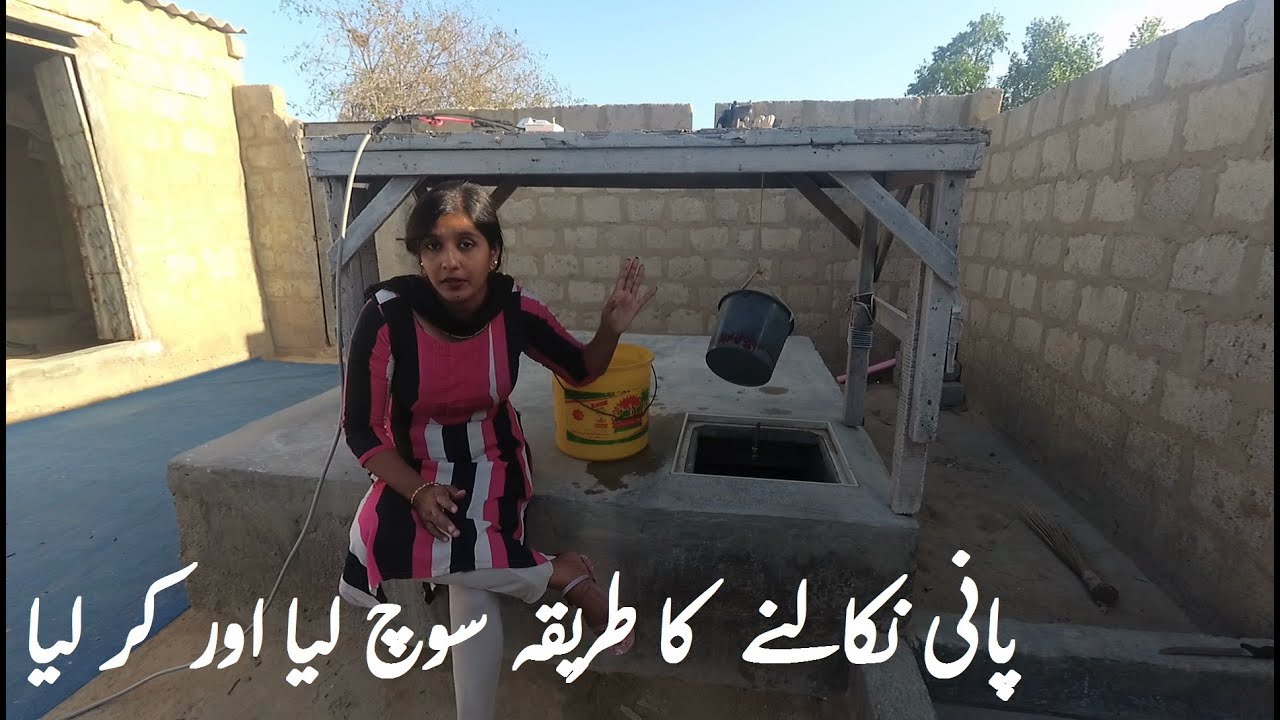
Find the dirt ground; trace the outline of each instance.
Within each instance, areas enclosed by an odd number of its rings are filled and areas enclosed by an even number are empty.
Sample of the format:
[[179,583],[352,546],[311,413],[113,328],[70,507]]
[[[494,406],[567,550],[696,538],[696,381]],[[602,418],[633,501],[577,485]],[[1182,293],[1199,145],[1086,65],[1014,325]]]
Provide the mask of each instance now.
[[[1184,613],[1124,555],[1040,479],[1033,459],[1019,457],[1018,448],[992,428],[978,410],[944,410],[937,439],[930,447],[925,483],[917,559],[919,568],[911,603],[936,612],[963,613],[965,601],[959,591],[963,576],[972,577],[979,588],[980,608],[987,608],[992,597],[1000,597],[1000,616],[1027,622],[1068,623],[1142,630],[1198,631]],[[1093,604],[1082,584],[1021,520],[1020,512],[1027,503],[1064,526],[1072,536],[1090,566],[1119,591],[1119,603],[1107,612]],[[886,466],[890,467],[898,391],[890,384],[875,384],[869,389],[866,429]],[[952,565],[951,556],[963,549],[972,557],[963,570]]]

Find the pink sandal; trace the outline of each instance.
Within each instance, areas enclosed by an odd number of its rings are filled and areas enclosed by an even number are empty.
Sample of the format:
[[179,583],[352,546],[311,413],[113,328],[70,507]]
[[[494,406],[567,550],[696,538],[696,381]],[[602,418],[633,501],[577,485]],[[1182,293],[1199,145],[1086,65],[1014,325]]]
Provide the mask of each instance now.
[[[583,582],[589,580],[594,582],[596,577],[593,565],[588,557],[580,554],[582,560],[587,569],[587,573],[579,576],[570,581],[559,594],[568,601],[567,595],[576,587]],[[632,649],[635,639],[635,632],[634,627],[625,639],[611,648],[610,653],[617,656],[625,654]],[[607,629],[607,620],[606,623],[589,629],[598,636],[602,635]]]

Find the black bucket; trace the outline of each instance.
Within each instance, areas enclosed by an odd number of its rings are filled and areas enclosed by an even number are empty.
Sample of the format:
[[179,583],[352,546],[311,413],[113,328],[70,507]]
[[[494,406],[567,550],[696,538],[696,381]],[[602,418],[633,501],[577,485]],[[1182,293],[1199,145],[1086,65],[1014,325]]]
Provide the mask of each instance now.
[[734,384],[751,387],[764,385],[770,380],[785,343],[795,327],[794,315],[786,305],[771,295],[759,291],[743,289],[729,293],[722,298],[718,307],[719,314],[705,358],[708,368],[719,377]]

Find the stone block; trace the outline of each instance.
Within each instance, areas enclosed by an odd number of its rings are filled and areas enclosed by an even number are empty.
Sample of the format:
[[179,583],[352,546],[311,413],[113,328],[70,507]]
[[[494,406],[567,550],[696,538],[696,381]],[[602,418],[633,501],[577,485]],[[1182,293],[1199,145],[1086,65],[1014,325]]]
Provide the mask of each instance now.
[[579,227],[567,227],[562,230],[565,249],[571,249],[593,249],[599,247],[599,229],[593,226],[583,226]]
[[1128,467],[1150,477],[1158,482],[1161,489],[1167,491],[1172,489],[1180,473],[1182,442],[1165,434],[1142,425],[1136,425],[1130,428],[1125,440],[1123,456]]
[[676,197],[671,200],[670,207],[671,221],[676,222],[685,222],[698,223],[705,222],[707,218],[707,209],[705,201],[701,198],[693,197]]
[[1003,268],[994,266],[989,269],[987,281],[987,297],[994,299],[1002,299],[1005,295],[1008,278],[1008,271]]
[[1271,384],[1274,380],[1275,329],[1273,323],[1243,321],[1239,322],[1212,322],[1207,325],[1203,361],[1206,372],[1231,380]]
[[1020,218],[1022,194],[1020,191],[1005,191],[996,194],[994,222],[1012,225],[1016,225]]
[[987,266],[971,261],[967,261],[963,263],[962,276],[962,288],[967,294],[972,293],[980,293],[985,285],[988,270]]
[[1191,502],[1194,507],[1200,508],[1213,526],[1233,529],[1231,547],[1238,553],[1241,546],[1259,550],[1273,547],[1273,524],[1266,521],[1274,516],[1274,483],[1262,483],[1253,478],[1230,470],[1220,459],[1213,457],[1208,449],[1199,449],[1195,452],[1191,483]]
[[728,248],[729,240],[729,229],[725,227],[711,227],[709,228],[699,228],[690,231],[690,240],[692,248],[699,253],[721,252]]
[[1274,298],[1274,248],[1265,248],[1263,255],[1259,277],[1256,287],[1256,296],[1260,303],[1268,307],[1272,306]]
[[549,229],[520,228],[514,244],[522,249],[527,248],[533,250],[543,250],[552,248],[557,245],[558,237],[557,231]]
[[[586,277],[598,279],[606,279],[616,278],[622,266],[622,258],[615,255],[609,256],[595,256],[582,258],[583,273]],[[664,296],[667,291],[664,287]],[[645,269],[648,271],[648,264]]]
[[634,223],[652,223],[662,221],[664,213],[666,196],[662,194],[647,194],[627,197],[627,221]]
[[544,274],[549,277],[558,278],[570,277],[578,275],[580,271],[579,258],[573,255],[548,254],[543,256]]
[[1158,176],[1153,179],[1143,202],[1143,214],[1146,219],[1154,221],[1183,222],[1191,218],[1196,208],[1201,189],[1202,168],[1196,167],[1182,167],[1168,174]]
[[618,250],[631,255],[642,255],[647,248],[645,244],[645,234],[646,228],[634,225],[621,225],[604,228],[603,233],[605,246],[613,250]]
[[1051,327],[1045,334],[1045,339],[1043,356],[1046,363],[1059,372],[1068,376],[1072,375],[1080,355],[1082,345],[1080,336],[1075,331],[1070,331],[1063,327]]
[[1266,90],[1272,79],[1270,73],[1256,72],[1226,83],[1209,87],[1191,94],[1188,100],[1187,117],[1183,133],[1184,139],[1184,148],[1188,151],[1208,150],[1223,146],[1244,143],[1252,133],[1259,115],[1261,104],[1266,96]]
[[1110,222],[1123,222],[1133,219],[1135,213],[1136,193],[1133,177],[1117,179],[1102,177],[1095,188],[1090,218],[1097,221]]
[[543,219],[557,222],[574,221],[578,220],[578,196],[569,194],[557,194],[557,195],[538,197],[537,202],[539,213]]
[[1083,216],[1090,183],[1084,179],[1071,182],[1060,181],[1055,186],[1053,215],[1055,219],[1064,223],[1072,223],[1079,222]]
[[979,243],[981,232],[980,228],[971,224],[964,224],[961,227],[958,249],[961,258],[966,258],[978,255],[979,249]]
[[1037,278],[1033,273],[1014,270],[1012,274],[1009,295],[1010,302],[1015,308],[1030,311],[1034,308],[1037,283]]
[[528,255],[518,254],[508,254],[503,259],[504,267],[504,271],[515,277],[522,278],[532,278],[538,276],[538,263],[536,258]]
[[573,280],[568,284],[568,293],[569,301],[573,303],[598,305],[605,299],[609,286],[600,282]]
[[672,258],[667,261],[665,278],[672,280],[686,280],[701,276],[706,272],[706,261],[700,257],[687,257],[683,258]]
[[1192,380],[1177,374],[1170,372],[1165,375],[1161,405],[1161,417],[1201,436],[1213,439],[1219,438],[1226,429],[1229,421],[1232,403],[1229,393],[1219,388],[1198,385]]
[[689,246],[689,231],[682,227],[670,227],[666,228],[650,226],[643,228],[644,246],[651,250],[687,250]]
[[779,191],[767,191],[763,203],[763,211],[758,193],[753,196],[751,201],[747,206],[747,222],[753,225],[760,222],[767,224],[785,223],[787,219],[786,210],[786,195]]
[[1126,105],[1134,101],[1149,96],[1155,83],[1160,46],[1157,41],[1127,52],[1110,65],[1110,74],[1108,80],[1108,105],[1115,107]]
[[1105,390],[1111,395],[1134,404],[1140,405],[1150,398],[1154,389],[1159,367],[1154,360],[1130,353],[1113,344],[1108,350],[1103,367],[1103,382]]
[[1041,184],[1023,192],[1022,199],[1022,219],[1027,223],[1043,221],[1047,215],[1050,199],[1050,194],[1053,186],[1049,184]]
[[1247,450],[1250,466],[1256,468],[1265,468],[1274,469],[1274,443],[1275,439],[1274,424],[1274,411],[1267,411],[1259,414],[1255,427],[1255,431],[1249,444]]
[[622,213],[620,197],[609,195],[589,196],[582,198],[583,220],[588,223],[618,223],[622,221]]
[[1067,95],[1063,109],[1062,125],[1068,125],[1076,121],[1094,117],[1100,109],[1101,89],[1108,70],[1104,66],[1070,82],[1067,86]]
[[1041,234],[1035,237],[1032,243],[1032,262],[1035,266],[1043,268],[1052,268],[1061,267],[1063,262],[1063,239],[1057,236]]
[[1085,341],[1082,355],[1081,368],[1082,375],[1085,380],[1091,382],[1095,381],[1097,372],[1106,347],[1105,343],[1097,338],[1090,337]]
[[783,258],[779,265],[779,275],[773,279],[788,283],[814,283],[819,276],[818,263],[814,258]]
[[1201,20],[1174,34],[1176,42],[1171,53],[1165,77],[1165,86],[1174,89],[1212,79],[1221,72],[1225,64],[1227,54],[1233,47],[1234,18],[1223,14],[1217,14]]
[[693,335],[704,333],[705,322],[703,314],[689,309],[678,309],[673,311],[667,316],[666,327],[667,332],[672,334]]
[[1098,234],[1090,234],[1072,237],[1067,240],[1067,252],[1062,266],[1069,273],[1087,275],[1100,275],[1102,270],[1104,255],[1106,247],[1106,237]]
[[1236,68],[1243,70],[1274,60],[1274,0],[1257,0],[1253,5],[1253,10],[1245,25],[1244,42]]
[[764,228],[761,233],[761,250],[768,252],[799,252],[802,230],[794,228]]
[[1155,292],[1137,292],[1129,333],[1130,340],[1141,345],[1155,346],[1176,354],[1183,350],[1187,315],[1180,307],[1180,297],[1177,293]]
[[1012,164],[1012,177],[1016,180],[1033,180],[1037,177],[1040,163],[1041,140],[1034,140],[1015,152]]
[[1029,130],[1032,114],[1033,103],[1028,102],[1002,113],[1007,117],[1004,141],[1004,145],[1010,147],[1015,146],[1029,136]]
[[1077,314],[1078,301],[1077,284],[1074,280],[1067,280],[1051,280],[1043,282],[1041,296],[1041,310],[1050,317],[1059,320],[1070,320]]
[[1125,437],[1125,415],[1121,410],[1109,402],[1086,392],[1080,392],[1076,404],[1075,423],[1080,432],[1097,447],[1109,450],[1115,450],[1121,446]]
[[1002,259],[1014,264],[1023,264],[1028,256],[1028,247],[1031,237],[1016,229],[1005,232],[1001,255]]
[[1214,204],[1214,214],[1248,222],[1264,221],[1269,215],[1267,211],[1274,199],[1274,164],[1271,158],[1258,159],[1228,160],[1224,171],[1219,175]]
[[1156,278],[1165,261],[1168,253],[1168,242],[1162,238],[1137,235],[1121,235],[1111,238],[1112,254],[1110,273],[1118,278],[1151,280]]
[[1063,104],[1069,89],[1067,84],[1063,84],[1036,98],[1034,104],[1031,131],[1032,137],[1037,137],[1049,131],[1059,127]]
[[992,311],[988,317],[988,327],[992,338],[998,340],[1005,340],[1009,338],[1012,321],[1012,317],[1008,313],[997,311]]
[[717,281],[723,281],[740,280],[744,283],[756,264],[747,259],[731,258],[712,258],[710,268],[711,277]]
[[1117,286],[1098,287],[1086,286],[1081,289],[1081,303],[1077,319],[1081,325],[1104,334],[1115,334],[1122,326],[1129,294],[1124,288]]
[[1039,177],[1043,179],[1055,178],[1066,173],[1071,161],[1072,151],[1070,132],[1059,130],[1045,137],[1043,141],[1040,172]]
[[1247,244],[1243,238],[1235,234],[1228,233],[1213,235],[1195,240],[1181,247],[1175,256],[1170,286],[1175,289],[1188,290],[1218,295],[1226,295],[1231,292],[1240,276]]
[[999,186],[1008,180],[1013,154],[1009,151],[993,152],[987,160],[988,172],[988,180],[990,185]]
[[1080,127],[1075,156],[1076,168],[1078,172],[1087,172],[1106,169],[1111,167],[1114,153],[1116,120],[1112,118],[1103,122],[1084,125]]
[[737,198],[730,196],[723,196],[718,193],[714,201],[715,216],[717,221],[726,224],[734,224],[739,222],[740,218],[740,208]]
[[1123,117],[1123,127],[1121,145],[1121,160],[1126,163],[1163,158],[1167,157],[1172,150],[1175,133],[1178,106],[1176,101],[1171,100],[1151,106],[1127,111]]
[[530,198],[513,199],[504,202],[499,211],[500,220],[505,223],[516,224],[523,224],[533,222],[537,214],[537,206],[534,199]]

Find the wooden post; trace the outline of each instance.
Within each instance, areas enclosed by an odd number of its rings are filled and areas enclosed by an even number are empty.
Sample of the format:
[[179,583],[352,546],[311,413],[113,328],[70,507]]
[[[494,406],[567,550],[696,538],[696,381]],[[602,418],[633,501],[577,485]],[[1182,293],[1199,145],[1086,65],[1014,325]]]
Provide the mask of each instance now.
[[862,241],[859,247],[858,271],[850,301],[850,315],[846,372],[844,412],[842,422],[845,426],[858,427],[864,424],[867,387],[867,379],[874,322],[871,317],[872,295],[874,288],[877,240],[880,233],[880,222],[870,213],[865,213],[862,228]]
[[[337,337],[345,351],[364,302],[363,294],[367,286],[379,280],[376,244],[372,242],[364,242],[348,262],[339,266],[337,282]],[[336,244],[341,239],[345,229],[341,227],[344,201],[345,183],[342,178],[324,178],[326,203],[330,236]],[[366,202],[354,192],[348,218],[358,217]],[[353,224],[349,218],[348,228]]]
[[[916,260],[912,281],[910,305],[906,310],[911,323],[911,337],[902,341],[899,361],[900,379],[898,411],[895,425],[890,506],[895,513],[913,515],[922,507],[928,444],[936,435],[946,354],[947,335],[951,320],[951,310],[958,298],[958,290],[943,280],[922,262]],[[928,206],[925,215],[929,228],[947,249],[955,252],[959,232],[960,210],[965,183],[964,173],[939,173],[928,198]]]

